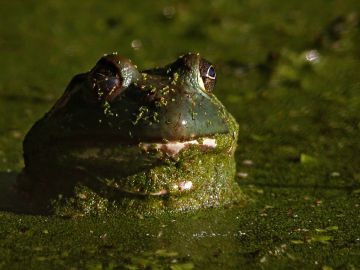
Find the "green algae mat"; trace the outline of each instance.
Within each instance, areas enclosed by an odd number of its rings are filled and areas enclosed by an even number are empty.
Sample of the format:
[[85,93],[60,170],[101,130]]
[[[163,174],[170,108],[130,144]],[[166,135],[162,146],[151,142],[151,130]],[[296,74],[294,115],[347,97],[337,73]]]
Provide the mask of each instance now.
[[[174,1],[141,2],[89,1],[78,3],[54,1],[28,1],[22,3],[14,1],[2,4],[0,12],[0,248],[0,269],[322,269],[360,269],[360,54],[360,4],[356,0],[340,1],[230,1],[215,0],[206,2]],[[23,200],[15,194],[12,187],[23,166],[22,141],[29,128],[53,105],[74,75],[89,70],[102,54],[118,51],[142,68],[166,65],[179,55],[189,51],[197,52],[215,64],[218,76],[215,93],[240,124],[237,153],[237,181],[248,199],[244,205],[182,213],[131,217],[118,213],[71,218],[31,214],[27,211]]]

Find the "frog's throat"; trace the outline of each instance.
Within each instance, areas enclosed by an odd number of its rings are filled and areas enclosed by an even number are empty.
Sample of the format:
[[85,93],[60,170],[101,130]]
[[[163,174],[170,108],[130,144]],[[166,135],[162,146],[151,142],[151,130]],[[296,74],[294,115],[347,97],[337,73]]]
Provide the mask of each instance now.
[[150,192],[142,191],[138,190],[138,191],[133,190],[129,190],[122,188],[118,190],[123,193],[128,195],[139,196],[145,197],[146,196],[154,197],[163,196],[173,193],[175,189],[178,193],[185,193],[190,191],[193,189],[193,185],[192,181],[181,181],[177,183],[173,183],[172,190],[164,188],[157,191]]

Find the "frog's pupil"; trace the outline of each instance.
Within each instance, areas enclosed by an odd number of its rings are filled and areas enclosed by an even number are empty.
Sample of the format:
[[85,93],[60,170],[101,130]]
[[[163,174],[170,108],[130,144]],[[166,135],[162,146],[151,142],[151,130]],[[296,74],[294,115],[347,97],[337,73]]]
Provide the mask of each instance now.
[[99,86],[101,86],[102,90],[106,92],[110,92],[113,88],[118,86],[120,83],[120,82],[119,78],[115,77],[107,77],[99,81],[98,82]]
[[215,79],[216,77],[215,68],[214,70],[213,66],[210,66],[207,71],[207,72],[206,76],[212,79]]
[[100,61],[96,68],[92,72],[92,80],[97,97],[100,100],[104,100],[111,101],[118,95],[121,88],[122,79],[119,76],[115,67],[111,63],[107,63],[103,60]]
[[199,69],[201,77],[203,81],[205,89],[209,92],[211,92],[213,89],[215,85],[216,77],[216,73],[214,68],[212,64],[206,60],[204,59],[200,59],[199,65]]

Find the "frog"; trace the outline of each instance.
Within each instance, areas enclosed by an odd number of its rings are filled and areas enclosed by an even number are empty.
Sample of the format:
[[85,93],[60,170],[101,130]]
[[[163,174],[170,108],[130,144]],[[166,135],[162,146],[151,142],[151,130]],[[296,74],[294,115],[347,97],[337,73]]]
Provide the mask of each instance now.
[[61,96],[44,116],[34,124],[24,138],[23,144],[24,168],[17,182],[17,189],[53,213],[61,215],[79,215],[108,212],[112,209],[119,209],[124,213],[139,215],[166,212],[179,212],[227,205],[237,203],[245,198],[235,178],[236,164],[234,156],[237,145],[239,126],[235,119],[213,93],[216,81],[215,66],[197,53],[184,54],[168,65],[140,71],[130,60],[117,53],[113,53],[102,56],[89,71],[74,76]]

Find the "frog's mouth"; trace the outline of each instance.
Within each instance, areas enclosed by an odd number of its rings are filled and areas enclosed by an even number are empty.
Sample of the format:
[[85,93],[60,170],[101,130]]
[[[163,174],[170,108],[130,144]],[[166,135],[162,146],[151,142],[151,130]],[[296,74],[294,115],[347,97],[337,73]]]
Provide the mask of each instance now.
[[207,137],[202,139],[202,143],[197,140],[180,141],[176,141],[164,143],[140,143],[140,147],[144,149],[145,150],[155,149],[170,156],[174,156],[176,155],[182,150],[187,147],[191,145],[198,145],[205,148],[212,149],[216,148],[217,144],[216,139],[212,138],[207,138]]
[[[103,184],[111,190],[122,193],[127,196],[164,196],[170,194],[187,192],[193,190],[193,183],[185,177],[175,178],[170,177],[169,183],[165,185],[161,185],[156,188],[148,190],[143,187],[144,183],[136,180],[129,186],[121,179],[157,167],[161,170],[168,166],[178,167],[179,157],[183,151],[191,151],[186,153],[180,158],[181,162],[185,159],[194,160],[195,156],[201,152],[211,152],[219,146],[217,138],[211,137],[204,137],[185,141],[153,142],[142,142],[127,148],[119,152],[120,156],[116,154],[111,153],[113,146],[112,144],[105,148],[101,145],[82,151],[81,150],[72,152],[72,157],[77,163],[76,169],[93,179],[97,179],[97,182]],[[157,176],[153,181],[157,182]],[[163,163],[164,159],[168,161]],[[122,169],[117,171],[118,167]]]

